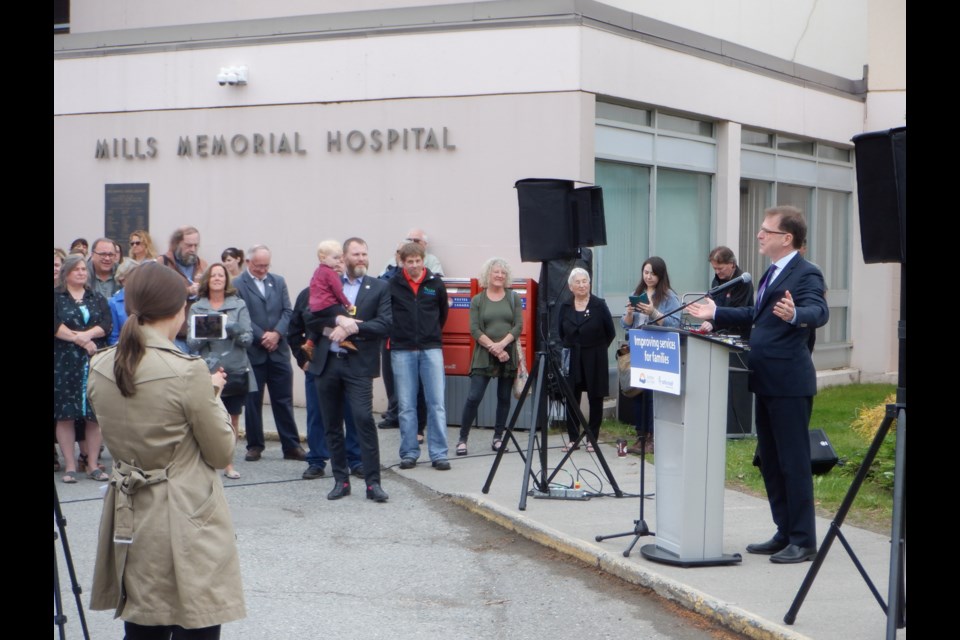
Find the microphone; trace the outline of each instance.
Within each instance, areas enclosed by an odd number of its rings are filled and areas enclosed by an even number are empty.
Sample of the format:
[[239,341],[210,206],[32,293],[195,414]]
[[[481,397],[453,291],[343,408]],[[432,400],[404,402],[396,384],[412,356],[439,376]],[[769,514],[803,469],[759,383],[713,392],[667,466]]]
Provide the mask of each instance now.
[[711,296],[741,283],[748,283],[752,282],[752,277],[750,273],[744,272],[742,275],[716,287],[708,291],[707,295]]

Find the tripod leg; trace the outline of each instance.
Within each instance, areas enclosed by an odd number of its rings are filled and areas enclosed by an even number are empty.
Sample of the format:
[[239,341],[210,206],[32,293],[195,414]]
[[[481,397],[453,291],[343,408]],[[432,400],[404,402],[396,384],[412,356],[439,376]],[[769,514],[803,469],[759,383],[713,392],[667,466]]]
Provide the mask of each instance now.
[[784,618],[784,622],[791,625],[795,622],[796,616],[824,561],[855,498],[879,450],[892,422],[892,416],[888,410],[888,415],[884,418],[870,447],[835,517],[807,574],[804,579],[792,604]]
[[896,637],[896,629],[906,626],[905,613],[905,576],[904,572],[906,540],[905,527],[905,504],[906,464],[905,458],[907,429],[906,428],[906,409],[901,405],[897,418],[897,439],[895,453],[895,469],[892,526],[892,539],[888,586],[887,638],[892,639]]
[[578,403],[568,382],[562,375],[558,366],[554,361],[552,365],[554,374],[557,378],[565,401],[568,418],[573,414],[580,429],[580,434],[574,442],[571,449],[546,481],[547,486],[559,472],[563,464],[572,452],[573,446],[574,448],[585,436],[591,444],[605,474],[617,497],[623,497],[623,493],[616,481],[600,449],[598,442],[590,430],[587,421],[581,411]]
[[[502,441],[512,440],[523,458],[523,452],[513,435],[513,430],[520,415],[530,387],[534,381],[536,377],[530,376],[524,386],[522,394],[513,412],[504,435]],[[487,494],[489,491],[505,451],[505,447],[501,446],[496,455],[486,480],[482,488],[482,493]],[[540,355],[538,352],[537,357],[539,363]],[[539,368],[535,362],[535,369]],[[531,430],[535,427],[531,426]]]
[[[538,427],[541,423],[546,423],[544,412],[546,401],[545,395],[546,354],[538,353],[537,370],[537,377],[534,394],[533,422],[529,431],[522,487],[518,508],[522,511],[526,509],[528,487],[532,469],[533,453]],[[541,460],[545,449],[546,442],[544,441],[541,447]],[[538,487],[541,491],[546,492],[546,485]],[[538,484],[534,477],[534,485]]]

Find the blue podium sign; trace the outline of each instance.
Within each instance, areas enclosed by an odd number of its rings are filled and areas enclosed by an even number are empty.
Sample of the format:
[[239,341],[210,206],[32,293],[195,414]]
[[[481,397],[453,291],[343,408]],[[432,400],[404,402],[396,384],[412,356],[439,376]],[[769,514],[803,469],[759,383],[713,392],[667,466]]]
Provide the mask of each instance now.
[[651,331],[643,329],[631,329],[628,334],[631,358],[631,386],[678,395],[681,393],[681,353],[680,336],[678,332]]

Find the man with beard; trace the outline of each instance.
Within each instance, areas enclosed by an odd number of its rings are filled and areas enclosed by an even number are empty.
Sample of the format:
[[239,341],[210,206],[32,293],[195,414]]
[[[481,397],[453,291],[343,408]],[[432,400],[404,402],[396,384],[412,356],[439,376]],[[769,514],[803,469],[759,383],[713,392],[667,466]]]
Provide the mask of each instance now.
[[[348,465],[344,445],[343,424],[345,405],[349,404],[355,423],[365,476],[366,498],[378,502],[387,502],[388,496],[380,485],[380,462],[378,436],[372,412],[372,380],[380,375],[380,344],[393,323],[387,282],[367,276],[369,261],[367,244],[361,238],[349,238],[344,242],[345,280],[343,287],[345,295],[356,308],[356,315],[314,319],[310,313],[304,315],[307,327],[321,336],[308,369],[315,377],[335,485],[327,496],[330,501],[340,499],[351,494]],[[344,350],[337,344],[349,335],[357,351]],[[322,336],[322,327],[336,324],[331,336]]]
[[[199,232],[195,227],[185,226],[177,229],[170,238],[169,248],[168,252],[158,258],[159,262],[177,271],[185,279],[185,290],[188,313],[190,305],[198,299],[199,280],[207,268],[207,263],[197,255],[200,238]],[[183,352],[189,352],[186,342],[187,330],[187,324],[185,320],[177,335],[176,344]]]

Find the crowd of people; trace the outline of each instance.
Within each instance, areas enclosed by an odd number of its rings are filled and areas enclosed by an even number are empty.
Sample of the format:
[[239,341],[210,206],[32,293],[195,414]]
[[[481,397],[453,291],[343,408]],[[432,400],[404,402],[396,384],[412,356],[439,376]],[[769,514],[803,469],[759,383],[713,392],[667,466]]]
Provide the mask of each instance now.
[[[157,589],[125,592],[118,609],[127,626],[127,637],[149,637],[150,627],[216,630],[188,637],[218,637],[220,624],[244,615],[232,529],[217,470],[230,480],[241,476],[232,463],[241,414],[245,415],[246,463],[259,461],[265,449],[262,416],[264,390],[268,390],[284,459],[308,462],[303,479],[324,478],[329,461],[334,483],[326,498],[337,501],[351,494],[351,477],[363,478],[366,498],[381,503],[390,500],[381,483],[378,428],[400,428],[399,469],[416,467],[424,444],[433,469],[449,471],[442,335],[449,309],[441,262],[427,251],[427,235],[412,228],[378,277],[370,275],[367,243],[360,237],[320,242],[316,274],[292,306],[285,279],[271,272],[271,250],[264,244],[223,250],[219,262],[208,265],[199,255],[200,231],[186,225],[173,232],[166,253],[159,253],[146,229],[129,234],[127,257],[113,239],[74,240],[69,253],[54,249],[54,407],[55,467],[64,483],[77,483],[79,474],[109,485],[104,507],[93,601],[96,609],[116,607],[124,575],[138,575]],[[769,210],[759,234],[761,252],[775,261],[760,283],[755,307],[751,282],[739,282],[689,309],[710,328],[754,329],[751,388],[756,394],[761,458],[777,532],[771,540],[747,548],[749,552],[770,554],[775,562],[803,562],[815,553],[809,454],[801,455],[815,383],[808,351],[800,365],[777,359],[783,344],[811,346],[810,332],[827,321],[820,270],[797,255],[807,233],[802,214],[788,206]],[[470,433],[489,383],[496,378],[496,417],[491,449],[502,450],[512,388],[521,364],[522,303],[511,289],[511,267],[503,258],[491,258],[480,268],[481,289],[470,303],[470,330],[475,347],[455,455],[467,455]],[[558,308],[557,335],[569,354],[569,384],[578,398],[587,393],[589,452],[598,438],[604,398],[609,396],[608,349],[617,335],[607,302],[592,293],[590,272],[574,267],[567,280],[571,297]],[[638,284],[619,321],[624,331],[652,324],[678,328],[680,303],[661,257],[644,260]],[[194,513],[202,507],[218,545],[206,568],[189,562],[179,540],[196,528],[172,515]],[[292,359],[305,373],[308,448],[305,452],[294,416]],[[730,248],[718,247],[709,254],[715,286],[734,281],[742,273]],[[643,393],[633,402],[638,442],[652,442],[653,394]],[[378,426],[372,412],[373,382],[383,371],[389,404]],[[168,581],[172,569],[197,576],[203,588]],[[147,491],[146,512],[133,517],[134,495]],[[215,568],[224,592],[211,595],[208,582]],[[584,435],[569,421],[570,452]],[[104,440],[114,463],[109,473],[100,460]],[[757,316],[766,289],[772,313]],[[789,414],[790,430],[773,426]],[[172,594],[178,605],[171,608],[159,605]],[[803,386],[790,383],[798,365]],[[140,547],[127,543],[140,533]]]
[[[181,276],[187,313],[173,340],[181,352],[201,356],[211,372],[221,368],[229,381],[220,396],[237,436],[241,415],[245,414],[246,462],[257,462],[264,451],[262,412],[264,390],[269,390],[284,459],[307,461],[303,479],[324,478],[329,461],[341,494],[351,475],[366,479],[369,491],[380,494],[376,432],[370,429],[372,396],[368,382],[382,373],[389,404],[376,427],[401,429],[400,469],[414,468],[424,444],[433,468],[449,470],[441,331],[448,312],[442,265],[436,256],[427,252],[428,240],[422,229],[410,229],[376,279],[370,275],[366,243],[360,238],[321,241],[317,251],[318,267],[293,306],[284,278],[270,271],[271,252],[265,245],[223,249],[218,262],[209,265],[199,256],[200,232],[186,225],[172,233],[166,253],[159,252],[146,229],[130,233],[126,257],[116,241],[100,237],[91,246],[83,237],[72,242],[70,254],[55,248],[55,437],[65,461],[62,467],[55,448],[55,470],[63,469],[63,482],[75,482],[80,471],[101,482],[109,477],[96,457],[89,463],[88,440],[100,450],[98,424],[85,396],[89,357],[100,347],[116,344],[127,317],[124,282],[142,264],[157,262]],[[502,448],[512,389],[522,355],[517,346],[523,328],[520,298],[511,288],[511,267],[503,258],[491,258],[479,270],[480,293],[470,303],[470,331],[475,342],[468,395],[462,411],[455,455],[467,455],[469,435],[490,381],[496,379],[496,416],[491,449]],[[571,270],[567,281],[572,298],[559,308],[558,336],[570,354],[570,383],[578,397],[587,394],[590,433],[598,437],[604,397],[609,396],[607,351],[616,334],[611,313],[604,300],[591,293],[590,274],[582,268]],[[664,259],[654,256],[645,260],[637,287],[619,320],[623,331],[650,323],[678,327],[680,300],[671,287]],[[293,412],[291,359],[305,372],[308,450],[303,449]],[[633,398],[637,443],[627,451],[639,454],[642,434],[649,453],[653,448],[653,404],[650,392]],[[719,246],[709,254],[717,286],[742,274],[732,250]],[[193,320],[223,315],[225,332],[213,339],[189,334]],[[742,283],[715,300],[720,307],[752,305],[752,284]],[[326,387],[338,376],[321,375],[347,366],[349,375],[334,390]],[[568,450],[577,448],[578,427],[570,422]],[[231,461],[222,472],[229,480],[242,477]],[[368,380],[359,388],[356,379]]]

